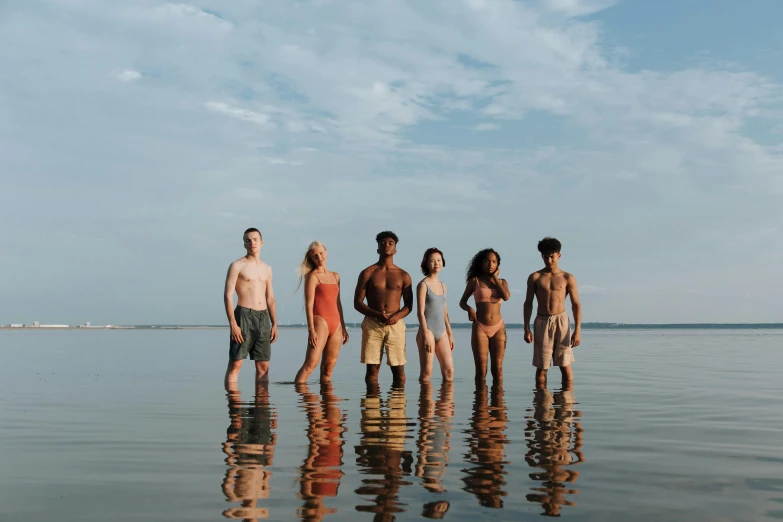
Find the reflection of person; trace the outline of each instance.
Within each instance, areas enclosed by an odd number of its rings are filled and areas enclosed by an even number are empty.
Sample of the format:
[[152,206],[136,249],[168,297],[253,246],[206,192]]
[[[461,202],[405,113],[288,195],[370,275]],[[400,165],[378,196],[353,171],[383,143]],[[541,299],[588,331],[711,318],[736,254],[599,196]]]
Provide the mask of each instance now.
[[355,448],[359,470],[362,477],[362,485],[354,491],[359,495],[374,496],[374,505],[356,505],[356,511],[376,513],[375,520],[393,521],[396,513],[404,511],[404,505],[398,501],[398,493],[401,486],[410,485],[411,482],[403,480],[404,476],[411,474],[412,458],[411,452],[404,449],[405,440],[408,435],[408,424],[409,420],[406,416],[406,397],[403,388],[392,387],[386,401],[382,399],[379,385],[370,382],[367,386],[367,392],[361,401],[360,442]]
[[467,475],[462,479],[465,484],[463,489],[476,495],[481,506],[493,508],[503,508],[502,498],[508,494],[504,489],[506,472],[503,467],[508,463],[505,459],[505,446],[508,442],[505,432],[508,421],[502,385],[493,385],[489,406],[487,400],[487,384],[477,383],[467,443],[469,451],[465,456],[467,462],[475,465],[462,471]]
[[[536,384],[545,387],[550,361],[561,370],[563,387],[573,380],[573,373],[571,365],[574,361],[573,348],[580,345],[581,321],[582,312],[575,277],[559,268],[561,244],[557,239],[546,237],[538,243],[538,248],[546,267],[532,274],[528,278],[524,312],[525,341],[529,343],[534,342],[534,352],[532,364],[536,367]],[[569,319],[565,309],[565,298],[570,296],[574,321],[574,330],[571,334]],[[537,301],[538,305],[533,334],[529,326],[533,308],[534,297]]]
[[321,361],[321,382],[331,380],[331,374],[338,357],[341,345],[347,343],[349,336],[344,322],[342,305],[340,298],[340,275],[336,272],[329,272],[326,267],[327,251],[322,242],[316,241],[310,244],[299,269],[299,284],[305,283],[305,306],[308,328],[308,343],[305,361],[295,378],[295,382],[300,383],[305,382]]
[[243,403],[236,383],[228,383],[227,392],[230,422],[226,440],[222,445],[228,467],[222,486],[226,499],[230,502],[239,502],[241,506],[227,509],[223,513],[224,517],[254,520],[268,517],[268,508],[257,507],[258,498],[269,498],[271,472],[267,470],[272,464],[276,439],[277,412],[270,403],[268,388],[264,383],[257,383],[255,400],[251,403]]
[[[230,264],[226,278],[224,292],[224,304],[230,328],[230,344],[229,359],[225,379],[225,383],[236,382],[244,359],[249,356],[255,361],[257,381],[267,380],[272,343],[276,342],[277,334],[276,306],[272,285],[272,271],[270,266],[260,260],[260,253],[263,242],[261,234],[256,228],[249,228],[244,232],[243,240],[246,251],[245,256]],[[232,311],[233,295],[236,291],[237,297],[237,307]]]
[[[403,320],[412,310],[412,283],[409,274],[395,265],[393,261],[398,241],[397,237],[393,232],[383,231],[376,236],[379,258],[378,262],[363,270],[359,276],[354,295],[354,308],[365,316],[362,325],[361,364],[366,364],[366,383],[377,382],[384,347],[393,376],[393,381],[396,386],[404,384],[405,380],[404,366],[406,362],[405,327]],[[401,297],[404,304],[400,308]]]
[[453,336],[447,308],[447,288],[438,278],[440,272],[445,265],[445,260],[441,251],[436,248],[430,248],[425,251],[421,265],[421,269],[425,277],[417,286],[417,313],[420,326],[416,338],[419,351],[420,365],[420,382],[427,381],[431,378],[433,366],[433,355],[437,356],[443,379],[448,381],[452,381],[454,371],[453,367],[452,352],[454,348]]
[[526,459],[530,466],[542,470],[530,474],[530,478],[541,484],[531,489],[536,492],[527,495],[527,500],[533,503],[541,504],[544,510],[543,515],[552,516],[560,516],[560,506],[577,506],[574,502],[567,500],[565,495],[577,495],[579,490],[571,488],[580,474],[569,467],[585,461],[581,450],[583,443],[583,430],[580,424],[581,412],[574,409],[575,399],[570,388],[555,392],[554,396],[544,387],[540,387],[535,391],[533,417],[527,421],[526,436],[528,449]]
[[419,403],[419,432],[417,442],[417,460],[415,470],[415,475],[421,478],[423,487],[433,493],[446,492],[441,480],[445,473],[448,462],[448,452],[450,448],[450,437],[451,419],[454,414],[453,389],[453,382],[443,380],[437,402],[432,400],[433,387],[430,382],[422,382]]
[[337,513],[337,509],[324,507],[324,497],[337,497],[340,480],[344,474],[341,469],[343,462],[343,448],[346,417],[339,407],[339,399],[334,395],[331,382],[321,383],[321,398],[311,392],[305,383],[298,385],[297,390],[302,396],[301,401],[307,414],[308,424],[307,435],[309,443],[307,456],[301,468],[300,496],[305,502],[298,512],[303,521],[320,521],[324,515]]
[[[476,371],[475,378],[478,383],[486,380],[488,357],[490,360],[493,382],[497,384],[502,381],[502,367],[506,344],[506,329],[500,312],[501,300],[508,300],[510,296],[507,282],[499,277],[500,255],[492,249],[486,249],[479,252],[472,258],[466,273],[466,287],[460,302],[460,307],[467,312],[469,320],[473,323],[471,341]],[[470,307],[467,303],[471,293],[474,297],[476,310]]]

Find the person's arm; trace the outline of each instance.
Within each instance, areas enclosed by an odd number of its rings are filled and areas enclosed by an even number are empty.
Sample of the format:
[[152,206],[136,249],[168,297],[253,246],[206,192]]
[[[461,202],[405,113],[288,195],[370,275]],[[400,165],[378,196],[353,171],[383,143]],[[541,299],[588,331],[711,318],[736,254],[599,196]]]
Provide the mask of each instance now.
[[494,272],[492,279],[492,283],[497,287],[501,294],[501,296],[504,301],[508,301],[510,297],[510,292],[506,280],[499,278],[499,269]]
[[577,285],[575,277],[569,274],[568,281],[566,289],[571,301],[574,321],[574,331],[572,335],[571,343],[573,347],[579,346],[581,341],[581,331],[582,315],[581,304],[579,299]]
[[408,273],[404,271],[403,282],[403,288],[402,292],[403,306],[400,310],[391,315],[388,319],[386,324],[393,325],[395,324],[400,320],[409,315],[412,310],[413,300],[412,281]]
[[533,335],[530,329],[530,321],[532,316],[533,306],[533,302],[535,295],[535,285],[534,274],[531,274],[528,278],[527,283],[526,298],[523,306],[524,338],[525,342],[530,343],[533,341]]
[[306,276],[305,283],[304,294],[306,318],[308,329],[308,347],[316,347],[318,340],[314,325],[313,310],[315,290],[318,282],[312,271]]
[[236,321],[233,309],[233,296],[240,269],[238,264],[234,261],[229,267],[226,278],[224,289],[224,305],[231,333],[231,337],[234,342],[240,344],[244,342],[241,330]]
[[354,309],[365,316],[373,319],[383,324],[387,322],[387,317],[381,312],[374,310],[364,303],[364,301],[366,294],[366,287],[372,274],[372,272],[368,269],[366,269],[360,273],[355,290],[354,297]]
[[475,290],[475,279],[471,278],[467,283],[464,291],[459,303],[460,308],[468,312],[468,317],[471,322],[475,321],[476,316],[476,312],[473,308],[469,306],[467,302],[470,296]]
[[427,352],[429,353],[434,350],[434,337],[432,333],[428,328],[425,313],[425,308],[427,289],[426,283],[422,280],[417,287],[417,317],[424,336],[424,345]]
[[346,327],[344,318],[343,309],[341,302],[340,291],[340,282],[341,282],[339,274],[335,272],[334,275],[337,281],[338,287],[337,304],[340,320],[343,338],[343,344],[347,343],[349,339],[349,335]]
[[269,276],[267,280],[266,291],[266,296],[267,306],[271,322],[271,327],[270,342],[273,343],[277,340],[278,334],[278,329],[276,315],[276,302],[273,290],[272,279],[272,271],[270,266],[269,271]]
[[[453,334],[451,326],[448,311],[447,304],[448,303],[444,302],[444,316],[447,334],[449,339],[450,344],[450,348],[453,352],[454,346]],[[446,294],[447,290],[445,284],[443,286],[444,296],[448,295]]]

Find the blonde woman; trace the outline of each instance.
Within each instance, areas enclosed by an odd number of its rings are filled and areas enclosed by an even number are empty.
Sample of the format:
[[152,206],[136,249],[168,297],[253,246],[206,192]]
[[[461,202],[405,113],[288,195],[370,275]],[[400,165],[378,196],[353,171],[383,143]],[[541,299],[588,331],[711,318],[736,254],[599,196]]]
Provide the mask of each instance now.
[[327,251],[322,242],[316,241],[311,243],[299,268],[299,286],[304,282],[305,309],[308,327],[308,341],[306,358],[303,365],[296,375],[295,382],[304,384],[320,362],[321,382],[331,381],[331,374],[338,357],[341,345],[348,342],[349,336],[345,326],[340,296],[340,277],[338,273],[328,271],[326,267]]

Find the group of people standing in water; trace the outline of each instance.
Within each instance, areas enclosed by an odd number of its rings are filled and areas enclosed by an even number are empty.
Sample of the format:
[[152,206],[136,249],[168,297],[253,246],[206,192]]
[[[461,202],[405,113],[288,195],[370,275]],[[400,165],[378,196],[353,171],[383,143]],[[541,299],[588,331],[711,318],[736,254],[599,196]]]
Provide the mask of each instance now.
[[[383,231],[376,236],[378,261],[361,272],[354,293],[354,309],[364,316],[362,324],[361,363],[366,365],[366,382],[377,382],[384,350],[396,385],[405,382],[406,347],[404,318],[413,311],[413,284],[409,274],[394,264],[398,238],[392,231]],[[572,381],[573,348],[580,344],[581,310],[575,277],[559,268],[561,244],[557,239],[546,237],[537,244],[546,267],[529,275],[524,309],[525,342],[534,344],[533,362],[537,384],[545,384],[550,364],[560,367],[564,384]],[[259,229],[248,228],[243,236],[246,255],[230,264],[225,284],[224,302],[231,333],[226,383],[236,382],[243,360],[249,356],[256,363],[256,380],[267,380],[272,346],[278,334],[271,268],[259,258],[263,240]],[[319,365],[321,382],[329,381],[341,348],[349,340],[340,295],[340,275],[327,269],[327,249],[320,241],[309,245],[299,269],[299,287],[303,285],[308,337],[305,360],[295,379],[297,383],[304,383]],[[466,271],[466,286],[459,303],[472,323],[471,341],[477,380],[483,382],[489,368],[495,382],[502,382],[506,335],[500,304],[510,298],[508,284],[500,275],[500,254],[492,249],[483,249],[473,257]],[[436,357],[444,380],[451,381],[454,375],[453,358],[454,340],[447,305],[447,287],[438,277],[445,264],[445,256],[437,247],[425,250],[420,266],[424,277],[416,287],[418,330],[416,337],[420,362],[420,381],[429,381]],[[565,308],[566,297],[570,298],[574,319],[573,332]],[[533,331],[530,327],[534,299],[539,301]],[[473,295],[475,309],[467,303]],[[234,292],[237,296],[237,307],[233,307]]]

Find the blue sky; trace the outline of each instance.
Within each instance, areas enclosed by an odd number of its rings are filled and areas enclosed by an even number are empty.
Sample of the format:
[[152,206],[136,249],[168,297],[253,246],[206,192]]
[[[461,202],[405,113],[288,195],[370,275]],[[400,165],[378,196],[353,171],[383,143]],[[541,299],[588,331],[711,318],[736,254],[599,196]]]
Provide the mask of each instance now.
[[445,250],[452,321],[467,320],[457,307],[465,265],[477,250],[491,245],[502,254],[501,270],[513,293],[503,312],[508,322],[520,322],[526,276],[541,266],[535,242],[547,234],[564,242],[562,267],[578,276],[586,321],[655,322],[779,322],[778,297],[783,289],[780,203],[783,195],[783,50],[775,23],[783,17],[781,2],[594,0],[298,1],[294,2],[12,1],[0,5],[0,134],[1,180],[0,323],[223,323],[222,286],[228,263],[242,255],[241,231],[254,225],[264,232],[263,258],[273,266],[281,322],[303,320],[301,294],[294,296],[296,266],[309,242],[317,238],[328,245],[331,269],[340,271],[348,310],[357,273],[375,260],[374,234],[388,228],[400,235],[398,263],[416,278],[420,255],[431,245]]

